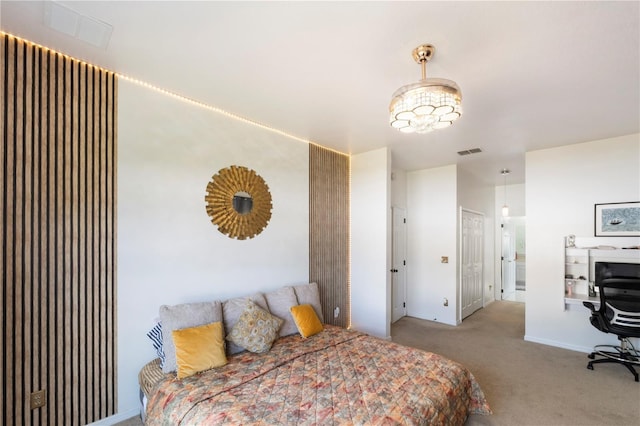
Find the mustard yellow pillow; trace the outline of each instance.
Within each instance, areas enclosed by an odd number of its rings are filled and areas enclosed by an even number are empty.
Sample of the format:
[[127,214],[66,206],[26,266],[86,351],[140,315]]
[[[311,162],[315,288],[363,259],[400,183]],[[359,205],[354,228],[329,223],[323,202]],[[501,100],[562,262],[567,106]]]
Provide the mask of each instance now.
[[289,309],[300,334],[305,338],[309,337],[323,331],[323,326],[314,310],[313,306],[308,304],[299,305],[293,306]]
[[196,374],[196,373],[225,365],[227,362],[225,351],[223,329],[222,322],[215,322],[210,324],[171,331],[176,351],[177,371],[177,377],[180,379]]

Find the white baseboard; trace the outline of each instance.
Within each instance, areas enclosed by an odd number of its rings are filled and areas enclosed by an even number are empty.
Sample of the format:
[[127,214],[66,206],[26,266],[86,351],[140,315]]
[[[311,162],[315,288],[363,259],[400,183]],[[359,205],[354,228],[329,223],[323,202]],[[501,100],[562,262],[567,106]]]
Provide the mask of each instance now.
[[565,343],[552,340],[538,338],[525,335],[524,340],[536,343],[544,344],[545,345],[557,347],[574,351],[585,353],[590,353],[593,351],[593,347],[587,347],[574,345],[570,345]]
[[110,426],[118,423],[128,419],[132,417],[140,415],[140,410],[136,408],[130,410],[110,416],[106,418],[97,421],[93,423],[88,424],[88,426]]

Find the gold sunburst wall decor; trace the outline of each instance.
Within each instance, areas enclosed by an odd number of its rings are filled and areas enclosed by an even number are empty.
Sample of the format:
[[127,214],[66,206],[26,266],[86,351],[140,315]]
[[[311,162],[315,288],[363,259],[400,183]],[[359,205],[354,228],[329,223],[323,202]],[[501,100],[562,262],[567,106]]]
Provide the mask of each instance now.
[[271,218],[272,200],[267,183],[254,171],[242,166],[231,166],[218,171],[207,185],[205,198],[206,204],[206,210],[213,224],[217,226],[219,231],[231,238],[242,240],[254,237],[262,232]]

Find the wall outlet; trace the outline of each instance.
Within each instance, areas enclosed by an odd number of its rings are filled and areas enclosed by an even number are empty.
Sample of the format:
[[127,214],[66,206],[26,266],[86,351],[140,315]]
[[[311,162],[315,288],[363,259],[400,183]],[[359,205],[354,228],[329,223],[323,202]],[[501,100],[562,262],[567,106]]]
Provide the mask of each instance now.
[[334,312],[334,318],[338,318],[340,313],[340,309],[339,307],[335,307]]
[[31,410],[45,406],[46,402],[46,390],[41,390],[30,393],[30,406]]
[[448,299],[446,298],[444,298],[443,300],[443,304],[446,308],[449,304]]

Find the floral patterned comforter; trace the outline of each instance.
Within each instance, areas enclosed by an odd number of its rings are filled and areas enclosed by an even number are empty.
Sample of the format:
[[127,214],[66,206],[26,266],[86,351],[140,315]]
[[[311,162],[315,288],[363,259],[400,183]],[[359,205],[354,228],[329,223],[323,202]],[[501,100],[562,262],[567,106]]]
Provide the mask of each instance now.
[[233,424],[296,425],[319,424],[380,425],[396,424],[463,425],[469,413],[490,414],[490,409],[479,386],[470,372],[459,364],[435,354],[407,347],[337,327],[327,326],[324,331],[307,339],[294,335],[277,340],[270,352],[263,354],[243,353],[230,357],[226,366],[180,380],[169,374],[156,385],[147,407],[147,425],[190,425]]

